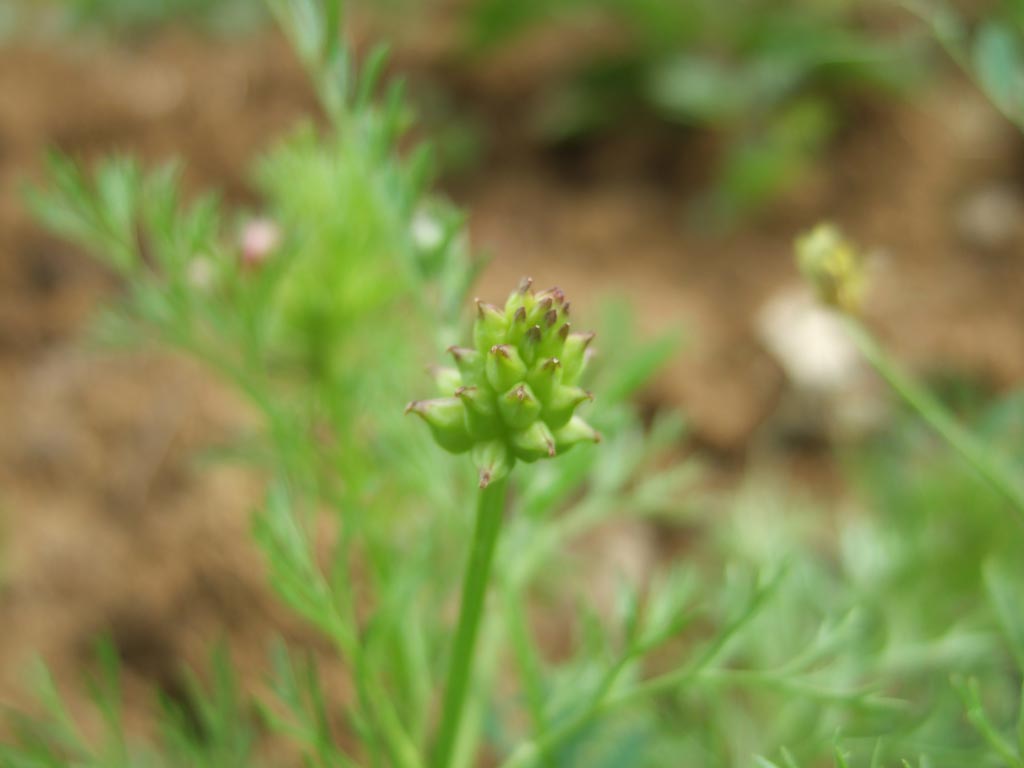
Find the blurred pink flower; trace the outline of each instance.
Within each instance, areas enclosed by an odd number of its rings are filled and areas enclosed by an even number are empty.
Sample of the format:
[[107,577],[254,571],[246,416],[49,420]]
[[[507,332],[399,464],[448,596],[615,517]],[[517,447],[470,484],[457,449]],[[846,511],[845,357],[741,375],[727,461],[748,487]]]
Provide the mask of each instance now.
[[249,268],[256,268],[262,265],[279,245],[281,240],[281,232],[279,227],[274,221],[264,218],[257,218],[246,223],[240,236],[241,254],[242,265]]

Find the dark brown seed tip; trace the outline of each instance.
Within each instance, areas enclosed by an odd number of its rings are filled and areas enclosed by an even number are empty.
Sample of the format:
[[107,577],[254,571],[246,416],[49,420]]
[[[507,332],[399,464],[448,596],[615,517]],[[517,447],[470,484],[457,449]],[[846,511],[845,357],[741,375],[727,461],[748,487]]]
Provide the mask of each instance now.
[[505,358],[510,358],[510,353],[507,345],[496,345],[491,347],[490,353],[494,355],[499,355]]
[[527,331],[526,336],[527,339],[532,342],[539,342],[541,339],[542,333],[541,329],[539,325],[534,325]]
[[486,470],[480,471],[479,480],[479,488],[484,489],[488,487],[491,481],[492,477],[491,473]]
[[544,320],[547,327],[550,327],[554,325],[558,318],[558,312],[554,309],[550,309],[545,313]]
[[570,332],[570,323],[565,323],[559,328],[558,335],[562,341],[566,340]]
[[567,316],[569,315],[570,311],[571,302],[567,301],[563,305],[562,309],[563,313]]
[[538,303],[538,305],[541,309],[541,311],[546,312],[551,309],[553,305],[553,301],[551,297],[547,296]]
[[520,294],[524,294],[528,293],[531,289],[533,284],[533,279],[530,277],[523,277],[520,282],[518,286],[518,291]]
[[561,365],[559,358],[550,358],[543,364],[542,369],[552,373],[558,369]]
[[524,386],[520,385],[514,392],[515,397],[521,402],[525,400],[527,396],[527,394]]
[[521,306],[515,311],[514,317],[515,322],[525,322],[526,318],[526,311],[525,307]]
[[503,314],[502,310],[493,304],[483,301],[479,298],[475,300],[477,307],[479,316],[482,318],[489,314]]

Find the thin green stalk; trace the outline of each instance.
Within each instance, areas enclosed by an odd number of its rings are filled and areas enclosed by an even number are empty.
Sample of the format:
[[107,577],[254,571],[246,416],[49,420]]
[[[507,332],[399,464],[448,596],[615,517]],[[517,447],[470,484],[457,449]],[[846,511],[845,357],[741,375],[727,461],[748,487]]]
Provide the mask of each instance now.
[[990,720],[982,704],[978,681],[973,678],[964,683],[954,684],[966,708],[966,715],[968,720],[993,751],[998,754],[1008,768],[1024,768],[1024,761],[1011,743]]
[[1007,467],[968,431],[959,424],[936,398],[900,370],[889,358],[871,334],[856,320],[848,319],[847,327],[852,338],[866,359],[898,395],[973,468],[976,472],[1008,501],[1018,514],[1018,521],[1024,524],[1024,489]]
[[440,726],[432,765],[436,768],[449,768],[457,739],[472,669],[474,651],[495,550],[504,514],[506,480],[502,479],[491,483],[479,492],[474,533],[469,559],[464,575],[460,613],[450,659]]

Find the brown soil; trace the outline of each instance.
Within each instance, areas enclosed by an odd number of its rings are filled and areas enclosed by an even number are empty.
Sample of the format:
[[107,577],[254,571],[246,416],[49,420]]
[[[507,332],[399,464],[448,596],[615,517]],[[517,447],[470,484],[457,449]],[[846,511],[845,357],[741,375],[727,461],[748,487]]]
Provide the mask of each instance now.
[[[260,494],[260,479],[239,470],[198,468],[193,457],[248,421],[246,411],[191,363],[166,355],[133,357],[95,350],[82,340],[87,319],[118,285],[85,256],[39,231],[20,205],[21,184],[41,175],[41,154],[53,144],[85,158],[120,150],[154,161],[181,155],[189,187],[218,186],[236,203],[254,203],[246,182],[249,159],[289,125],[315,109],[309,89],[282,42],[272,37],[227,43],[172,32],[135,47],[76,45],[0,49],[0,502],[3,548],[0,567],[0,701],[23,701],[21,673],[31,655],[40,652],[66,681],[86,664],[93,637],[109,632],[126,661],[130,704],[140,703],[153,683],[174,693],[182,663],[201,667],[212,639],[227,637],[245,677],[256,679],[264,663],[268,629],[300,634],[265,588],[259,559],[247,540],[248,511]],[[766,298],[795,280],[789,251],[794,232],[823,218],[835,219],[864,244],[884,251],[869,317],[907,362],[920,368],[954,371],[1001,390],[1024,381],[1024,263],[1020,230],[996,252],[966,246],[953,225],[960,200],[995,180],[1019,184],[1019,140],[966,85],[950,84],[907,104],[859,110],[833,154],[817,173],[757,222],[728,237],[712,238],[686,228],[683,204],[699,150],[681,137],[658,130],[613,138],[567,155],[538,150],[515,115],[544,73],[539,64],[510,78],[507,62],[455,77],[442,51],[410,48],[399,63],[419,78],[451,81],[460,99],[493,131],[492,148],[480,170],[452,185],[454,196],[469,206],[476,245],[495,255],[479,293],[496,296],[523,274],[570,289],[586,305],[588,296],[622,293],[633,300],[644,333],[683,329],[689,342],[650,394],[652,403],[682,405],[692,421],[696,442],[720,457],[743,460],[759,425],[769,418],[785,385],[781,371],[756,340],[752,319]]]

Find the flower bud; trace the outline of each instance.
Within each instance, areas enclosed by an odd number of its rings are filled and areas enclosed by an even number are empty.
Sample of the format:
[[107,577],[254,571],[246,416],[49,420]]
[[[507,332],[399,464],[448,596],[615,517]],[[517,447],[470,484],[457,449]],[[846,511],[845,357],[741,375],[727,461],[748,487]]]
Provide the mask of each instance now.
[[860,310],[864,291],[864,271],[860,257],[853,245],[845,239],[837,228],[829,224],[821,224],[796,240],[797,262],[800,270],[816,291],[820,300],[826,304],[843,312],[854,314]]
[[474,345],[481,354],[485,354],[491,347],[502,344],[505,340],[509,325],[509,321],[501,310],[495,306],[478,300],[477,304],[478,316],[474,328]]
[[[557,330],[547,334],[539,346],[538,352],[541,356],[548,357],[553,357],[561,359],[566,339],[569,335],[570,325],[567,323],[562,323]],[[554,323],[550,328],[554,329]]]
[[595,337],[595,333],[569,333],[564,344],[561,358],[564,368],[565,376],[570,380],[575,380],[584,370],[587,357],[588,347]]
[[510,345],[495,345],[490,350],[486,360],[485,371],[487,379],[495,391],[505,391],[524,379],[527,373],[527,367],[521,358],[517,349]]
[[472,458],[479,472],[479,488],[485,488],[493,482],[497,482],[507,476],[512,467],[514,459],[510,455],[507,445],[502,440],[493,440],[475,444],[472,451]]
[[439,366],[432,366],[429,370],[434,379],[438,389],[438,393],[442,396],[450,396],[458,389],[463,386],[462,377],[458,370],[452,368]]
[[525,332],[520,346],[522,351],[522,357],[527,366],[532,366],[536,360],[539,353],[539,349],[543,336],[542,331],[539,325],[534,325],[527,328]]
[[545,408],[544,415],[547,422],[553,429],[557,429],[565,425],[570,419],[578,406],[582,403],[593,399],[592,394],[579,387],[559,385],[554,388]]
[[563,369],[559,358],[548,358],[537,362],[528,374],[527,380],[535,393],[543,401],[547,401],[556,387],[560,385],[563,379]]
[[498,405],[503,419],[508,426],[514,430],[526,428],[540,416],[542,407],[526,383],[521,383],[511,389],[499,400]]
[[427,423],[435,439],[441,447],[453,453],[461,453],[467,451],[474,445],[466,425],[464,407],[459,399],[453,397],[410,402],[406,408],[406,413],[415,413]]
[[433,373],[444,395],[454,391],[454,397],[414,403],[408,408],[424,418],[444,448],[457,452],[470,449],[483,487],[508,474],[517,459],[528,462],[548,458],[583,441],[597,442],[599,435],[574,412],[592,396],[578,385],[593,334],[572,333],[568,318],[569,304],[559,288],[535,293],[530,280],[524,280],[501,308],[478,300],[472,348],[450,347],[456,369],[440,368]]
[[453,346],[448,348],[448,351],[452,356],[465,385],[477,384],[477,376],[479,369],[480,354],[475,349]]
[[539,300],[535,297],[531,297],[530,301],[527,302],[527,313],[526,322],[530,325],[541,325],[544,317],[548,311],[552,309],[554,305],[552,297],[548,297]]
[[584,420],[578,416],[573,416],[565,426],[555,432],[555,442],[559,452],[564,452],[579,443],[586,442],[598,443],[602,440],[600,434]]
[[476,386],[461,387],[455,391],[455,396],[463,403],[465,410],[465,421],[470,434],[475,440],[491,440],[500,434],[500,425],[496,416],[496,408],[491,399],[492,394]]
[[240,236],[241,256],[241,263],[245,268],[254,269],[262,266],[279,246],[281,239],[281,230],[273,220],[262,218],[257,218],[245,223]]
[[537,420],[526,429],[512,434],[512,445],[515,456],[529,463],[539,459],[552,457],[556,455],[556,438],[545,422]]
[[516,290],[511,293],[506,301],[505,308],[507,316],[511,319],[518,313],[522,312],[522,321],[525,322],[527,308],[527,304],[532,305],[534,301],[532,290],[532,278],[524,278],[520,283]]

